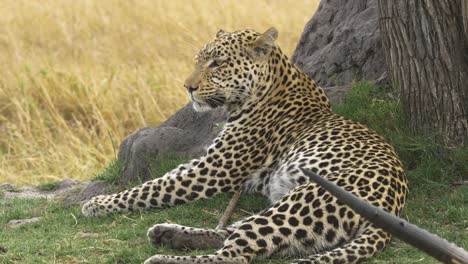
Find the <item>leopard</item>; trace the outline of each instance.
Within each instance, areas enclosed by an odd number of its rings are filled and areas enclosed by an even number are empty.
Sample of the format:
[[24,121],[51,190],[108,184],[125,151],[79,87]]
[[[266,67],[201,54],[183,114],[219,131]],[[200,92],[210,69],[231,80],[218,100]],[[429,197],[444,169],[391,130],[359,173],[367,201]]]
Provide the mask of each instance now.
[[155,255],[146,260],[145,264],[163,263],[186,264],[192,263],[247,264],[276,255],[287,256],[293,264],[332,263],[360,263],[382,252],[389,243],[391,235],[361,216],[307,177],[301,169],[312,171],[365,201],[395,215],[400,215],[404,207],[408,191],[407,177],[394,148],[372,129],[334,113],[329,100],[323,89],[305,73],[290,61],[277,44],[278,30],[273,27],[262,33],[250,29],[231,32],[220,30],[213,39],[203,47],[195,58],[194,70],[183,84],[194,109],[201,112],[223,107],[228,114],[224,127],[202,156],[179,166],[164,175],[122,192],[94,197],[81,208],[84,216],[100,216],[112,213],[174,206],[213,197],[220,193],[249,192],[265,196],[272,203],[266,209],[225,227],[216,229],[191,227],[170,223],[158,223],[148,229],[147,235],[150,242],[156,246],[162,245],[178,249],[214,249],[215,253],[195,256]]

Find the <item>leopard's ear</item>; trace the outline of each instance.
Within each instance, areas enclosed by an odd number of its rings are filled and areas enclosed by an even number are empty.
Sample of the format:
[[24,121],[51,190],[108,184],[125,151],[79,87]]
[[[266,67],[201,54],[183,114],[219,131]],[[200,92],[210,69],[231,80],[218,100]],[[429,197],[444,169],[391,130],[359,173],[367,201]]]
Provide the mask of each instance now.
[[216,33],[216,37],[221,37],[225,32],[225,31],[221,29]]
[[278,37],[278,32],[276,28],[272,27],[271,27],[258,37],[257,38],[251,45],[251,49],[250,53],[252,57],[257,58],[267,57],[268,56],[275,45],[275,42]]

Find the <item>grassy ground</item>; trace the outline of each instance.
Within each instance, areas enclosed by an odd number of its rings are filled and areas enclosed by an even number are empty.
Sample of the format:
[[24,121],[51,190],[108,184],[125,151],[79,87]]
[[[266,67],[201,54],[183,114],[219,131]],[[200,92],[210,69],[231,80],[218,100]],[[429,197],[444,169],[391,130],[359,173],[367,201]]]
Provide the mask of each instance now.
[[[199,254],[208,252],[196,251],[182,252],[164,248],[153,248],[146,240],[146,229],[156,223],[169,222],[200,227],[215,226],[229,200],[229,195],[220,195],[213,199],[167,209],[114,215],[98,218],[83,218],[78,207],[64,207],[60,201],[35,200],[31,201],[18,200],[0,201],[0,245],[7,248],[8,252],[0,255],[0,263],[140,263],[153,254]],[[342,105],[336,106],[335,110],[353,119],[361,121],[378,131],[393,143],[407,167],[411,190],[406,209],[403,214],[404,218],[467,249],[468,247],[468,186],[456,184],[468,179],[468,149],[447,149],[427,138],[423,139],[416,137],[404,126],[404,118],[399,110],[398,100],[388,92],[365,83],[359,83],[354,86],[352,94]],[[400,241],[395,239],[390,247],[381,255],[367,263],[437,263],[434,259]],[[267,204],[263,198],[250,195],[242,198],[233,218],[238,219],[264,208]],[[37,216],[44,217],[43,221],[17,228],[7,227],[8,220]],[[115,178],[119,170],[119,163],[112,163],[107,170],[99,174],[99,178],[111,181]],[[180,162],[172,159],[163,163],[164,170],[154,172],[157,177]],[[274,258],[256,263],[286,263],[287,259]]]
[[195,53],[222,28],[229,31],[247,28],[263,30],[276,25],[280,33],[278,42],[286,53],[291,54],[296,45],[305,24],[316,10],[319,0],[288,1],[278,0],[247,0],[225,1],[216,0],[192,1],[179,0],[167,1],[140,0],[136,1],[118,0],[43,0],[39,1],[21,0],[1,0],[0,5],[0,158],[0,181],[21,184],[35,184],[59,180],[65,178],[86,179],[98,172],[115,157],[115,150],[123,138],[137,129],[146,126],[155,126],[166,119],[188,101],[182,83],[192,70]]

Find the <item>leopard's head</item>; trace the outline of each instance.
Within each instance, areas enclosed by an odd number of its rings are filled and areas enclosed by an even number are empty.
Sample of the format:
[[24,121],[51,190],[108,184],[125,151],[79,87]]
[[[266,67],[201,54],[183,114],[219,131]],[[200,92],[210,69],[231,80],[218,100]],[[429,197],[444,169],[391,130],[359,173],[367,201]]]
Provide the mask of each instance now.
[[245,30],[233,32],[225,32],[221,30],[217,33],[215,39],[204,46],[196,57],[195,69],[186,81],[184,85],[188,92],[191,100],[196,111],[204,111],[221,106],[226,107],[230,111],[237,109],[240,106],[249,98],[255,95],[255,90],[260,80],[264,79],[268,67],[267,65],[273,50],[276,48],[275,41],[278,35],[278,31],[274,28],[270,28],[265,33],[261,34],[252,30]]

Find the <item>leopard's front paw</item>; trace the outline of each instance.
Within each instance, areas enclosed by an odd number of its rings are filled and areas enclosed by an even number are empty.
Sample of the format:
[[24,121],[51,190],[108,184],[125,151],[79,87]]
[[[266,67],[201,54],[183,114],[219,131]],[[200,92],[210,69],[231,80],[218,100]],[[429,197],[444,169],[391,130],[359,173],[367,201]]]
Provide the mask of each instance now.
[[89,201],[83,205],[82,210],[82,214],[86,216],[100,216],[104,215],[108,213],[104,204],[105,195],[101,195],[94,197]]
[[157,224],[152,227],[148,229],[147,234],[150,243],[156,246],[167,244],[169,244],[173,238],[176,232],[175,231],[175,227],[178,225],[170,224]]
[[309,259],[298,259],[294,260],[291,264],[320,264],[321,262],[315,260]]
[[182,257],[169,256],[161,255],[155,255],[145,261],[144,264],[179,264],[184,263],[186,262],[180,262],[183,260],[179,259]]
[[203,264],[207,263],[214,264],[247,264],[248,262],[246,258],[242,257],[235,257],[229,258],[222,256],[215,255],[193,256],[174,256],[160,255],[156,255],[144,261],[144,264]]

